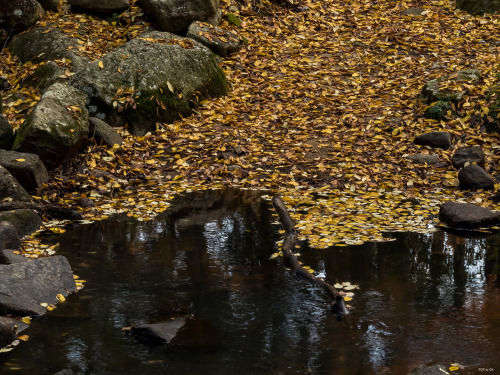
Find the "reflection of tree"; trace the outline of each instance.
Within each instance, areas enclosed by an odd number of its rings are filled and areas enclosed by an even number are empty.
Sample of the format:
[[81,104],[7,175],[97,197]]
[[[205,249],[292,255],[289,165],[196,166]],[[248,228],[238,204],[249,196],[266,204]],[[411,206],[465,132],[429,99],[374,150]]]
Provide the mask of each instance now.
[[[33,373],[37,373],[41,362],[50,374],[65,367],[67,362],[87,373],[167,373],[171,374],[198,373],[231,374],[238,372],[260,374],[307,373],[308,369],[319,374],[381,373],[388,367],[392,373],[407,373],[411,366],[465,353],[483,360],[485,351],[470,343],[483,342],[497,354],[500,347],[492,340],[500,335],[499,293],[484,287],[484,271],[488,276],[498,269],[499,236],[485,239],[467,239],[443,232],[428,234],[406,233],[393,235],[398,241],[312,251],[303,243],[301,260],[316,270],[319,263],[325,268],[327,282],[348,281],[361,285],[352,303],[355,307],[350,326],[337,322],[324,307],[324,297],[314,287],[294,278],[279,266],[280,260],[268,260],[279,236],[269,224],[272,220],[268,204],[251,191],[240,193],[230,190],[180,196],[171,210],[151,222],[139,222],[125,216],[78,227],[54,238],[78,275],[89,281],[85,289],[43,319],[50,319],[45,332],[30,332],[30,341],[16,349],[24,370],[29,367],[27,358],[33,358]],[[121,327],[137,322],[153,322],[189,312],[215,326],[221,339],[209,352],[195,347],[170,354],[145,348],[121,331]],[[450,335],[461,338],[449,342]],[[159,359],[158,365],[145,364]]]

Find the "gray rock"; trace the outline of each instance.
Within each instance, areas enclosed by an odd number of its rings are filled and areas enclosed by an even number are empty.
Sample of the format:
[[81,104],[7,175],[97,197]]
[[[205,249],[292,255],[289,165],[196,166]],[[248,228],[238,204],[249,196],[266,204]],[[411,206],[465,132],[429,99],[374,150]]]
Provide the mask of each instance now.
[[59,2],[61,0],[38,0],[38,1],[42,6],[45,10],[49,10],[55,12],[59,11],[58,10]]
[[186,30],[193,21],[204,21],[215,16],[219,10],[219,0],[140,0],[146,14],[156,23],[161,31],[176,32]]
[[15,226],[11,223],[7,221],[0,221],[0,250],[9,249],[13,249],[17,250],[21,247],[21,243],[19,235]]
[[190,25],[186,36],[199,42],[209,48],[215,53],[224,57],[238,51],[241,47],[241,41],[237,34],[231,32],[201,21],[195,21]]
[[416,164],[426,164],[431,165],[439,163],[439,159],[436,155],[432,155],[420,153],[421,154],[416,154],[408,156],[407,159],[411,161]]
[[402,11],[401,13],[402,15],[419,16],[423,15],[423,14],[425,11],[425,9],[416,7],[417,8],[410,8]]
[[28,262],[8,265],[0,265],[0,310],[16,316],[37,315],[43,315],[47,309],[41,305],[41,303],[58,304],[57,294],[62,294],[64,297],[76,291],[76,285],[74,281],[72,270],[68,261],[64,256],[54,256],[52,257],[35,259]]
[[456,0],[456,8],[461,9],[473,14],[477,14],[490,13],[500,10],[500,1],[496,0]]
[[438,375],[449,374],[446,367],[441,365],[437,365],[427,366],[423,365],[415,369],[410,373],[407,375]]
[[30,326],[20,320],[6,317],[0,315],[0,348],[1,348],[10,344],[17,339],[17,335],[24,330]]
[[7,221],[11,223],[15,226],[18,233],[21,238],[32,233],[36,231],[40,228],[42,224],[42,220],[38,214],[35,211],[27,209],[18,209],[20,210],[8,211],[0,212],[0,221]]
[[75,88],[56,83],[47,90],[26,120],[17,131],[12,150],[37,154],[45,165],[49,168],[54,168],[77,154],[80,148],[88,136],[89,123],[87,110],[85,106],[86,95]]
[[[0,149],[4,149],[8,150],[11,149],[14,138],[14,132],[12,127],[5,117],[1,114],[0,115]],[[1,102],[1,98],[0,96],[0,100]]]
[[32,26],[44,16],[44,11],[41,5],[35,0],[17,0],[15,1],[2,1],[0,8],[0,18],[5,20],[8,27],[15,31],[22,31]]
[[480,165],[484,164],[485,160],[485,154],[480,146],[476,145],[471,147],[463,147],[459,149],[453,154],[452,159],[452,163],[454,167],[458,169],[463,167],[467,162],[474,163]]
[[447,149],[451,146],[451,134],[447,132],[429,132],[420,135],[416,137],[414,143],[420,145],[427,145],[433,147],[437,147]]
[[103,144],[109,147],[113,147],[115,144],[122,145],[123,141],[122,137],[117,133],[115,129],[102,120],[98,118],[94,117],[89,117],[89,138],[94,139],[97,144]]
[[498,225],[500,222],[499,214],[491,211],[489,209],[472,204],[464,203],[459,203],[448,201],[441,205],[439,215],[439,219],[450,227],[460,229],[473,229]]
[[471,164],[464,167],[459,171],[458,175],[458,179],[460,183],[460,188],[467,189],[473,188],[478,189],[483,189],[488,190],[494,188],[494,181],[486,171],[482,168],[476,164]]
[[79,46],[77,40],[68,36],[61,31],[55,28],[43,27],[35,27],[27,32],[14,37],[8,45],[10,51],[20,59],[23,64],[29,61],[36,63],[40,63],[44,61],[48,61],[62,59],[67,59],[71,60],[73,70],[81,69],[89,63],[89,59],[85,56],[79,55],[75,52]]
[[0,165],[0,201],[6,198],[10,198],[16,201],[30,201],[31,199],[29,195],[23,187],[19,183],[5,168]]
[[48,88],[55,83],[59,82],[60,83],[67,81],[67,78],[60,78],[65,72],[65,68],[52,61],[49,61],[44,64],[35,70],[33,74],[23,82],[27,85],[33,86],[43,93]]
[[9,171],[9,172],[29,193],[43,186],[43,184],[48,182],[49,178],[48,173],[44,165],[37,154],[23,153],[12,151],[0,150],[0,165]]
[[[156,32],[148,32],[115,49],[102,58],[76,73],[70,80],[70,84],[84,91],[89,97],[88,106],[91,116],[100,118],[113,125],[128,123],[132,134],[143,135],[147,132],[156,130],[156,122],[173,122],[181,116],[187,116],[191,114],[194,105],[203,99],[223,95],[227,92],[226,80],[223,72],[218,65],[218,57],[204,46],[190,39],[178,37],[170,33]],[[126,99],[131,96],[132,101]]]
[[133,326],[131,331],[138,340],[148,345],[156,346],[157,345],[164,345],[170,343],[177,334],[178,332],[186,323],[188,316],[183,316],[179,317],[173,318],[171,320],[164,322],[152,324],[140,324]]
[[71,7],[76,9],[105,14],[121,13],[126,10],[129,6],[128,0],[68,0]]
[[28,261],[28,258],[25,257],[19,254],[14,253],[14,250],[11,250],[8,249],[4,250],[0,250],[0,264],[10,264],[23,263]]

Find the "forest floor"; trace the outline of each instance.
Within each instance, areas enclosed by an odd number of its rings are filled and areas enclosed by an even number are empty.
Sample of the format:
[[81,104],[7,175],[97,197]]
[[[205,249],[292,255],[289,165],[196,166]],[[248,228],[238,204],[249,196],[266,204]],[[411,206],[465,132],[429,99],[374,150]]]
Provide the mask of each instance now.
[[[304,0],[297,6],[278,7],[265,1],[233,4],[226,0],[221,2],[224,14],[229,5],[237,5],[243,25],[239,28],[224,21],[220,27],[233,29],[247,42],[239,52],[222,60],[221,65],[227,75],[230,91],[226,97],[203,102],[194,115],[171,124],[159,124],[157,132],[134,138],[122,129],[125,142],[121,148],[108,149],[91,144],[75,162],[53,172],[51,183],[38,194],[40,200],[72,206],[83,196],[95,201],[92,208],[79,208],[88,220],[102,219],[116,212],[124,212],[145,221],[167,208],[172,196],[190,191],[231,186],[247,189],[265,189],[264,198],[280,193],[289,208],[300,232],[316,248],[384,240],[384,231],[417,231],[425,233],[435,229],[440,204],[447,200],[464,201],[499,209],[487,198],[492,192],[459,190],[456,170],[449,161],[457,147],[480,145],[486,153],[485,169],[495,177],[500,156],[497,133],[488,134],[483,127],[488,115],[488,92],[497,82],[500,36],[498,15],[472,16],[456,9],[450,0],[376,1]],[[62,9],[60,13],[49,13],[47,22],[54,21],[63,31],[82,40],[81,52],[96,60],[114,47],[126,42],[125,35],[136,35],[148,26],[139,6],[135,5],[118,20],[107,20]],[[442,121],[424,119],[422,115],[427,105],[419,94],[427,81],[470,68],[481,70],[481,83],[458,86],[466,94],[454,113]],[[445,150],[414,145],[415,135],[438,130],[453,134],[453,149]],[[4,50],[1,57],[4,73],[15,87],[35,66],[22,66]],[[38,94],[25,87],[24,94],[28,99],[8,107],[6,113],[12,124],[17,125],[38,99]],[[438,155],[442,162],[436,166],[416,165],[407,160],[407,156],[421,152]],[[401,11],[419,6],[426,11],[420,16],[403,15]]]

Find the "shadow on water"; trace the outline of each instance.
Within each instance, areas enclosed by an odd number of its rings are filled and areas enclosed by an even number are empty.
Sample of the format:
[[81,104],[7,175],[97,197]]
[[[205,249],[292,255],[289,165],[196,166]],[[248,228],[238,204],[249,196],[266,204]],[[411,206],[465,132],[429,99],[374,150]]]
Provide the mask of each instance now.
[[[389,235],[396,241],[317,251],[302,245],[302,262],[324,273],[328,282],[347,281],[361,285],[351,303],[355,308],[347,320],[339,323],[328,309],[329,304],[321,290],[291,276],[278,260],[268,260],[279,238],[269,204],[252,191],[219,190],[201,192],[177,198],[171,210],[146,223],[121,216],[88,225],[73,225],[62,235],[46,237],[48,243],[60,242],[59,253],[68,257],[75,273],[87,281],[86,287],[56,309],[33,322],[27,333],[31,338],[0,358],[1,374],[52,374],[64,368],[71,368],[78,374],[361,374],[404,374],[420,364],[459,362],[471,370],[462,373],[475,373],[479,367],[500,369],[500,291],[492,275],[498,274],[500,235],[477,239],[468,239],[443,232],[431,234],[401,233]],[[153,323],[192,313],[192,324],[181,331],[175,345],[164,347],[148,347],[135,340],[129,331],[121,329],[139,323]]]

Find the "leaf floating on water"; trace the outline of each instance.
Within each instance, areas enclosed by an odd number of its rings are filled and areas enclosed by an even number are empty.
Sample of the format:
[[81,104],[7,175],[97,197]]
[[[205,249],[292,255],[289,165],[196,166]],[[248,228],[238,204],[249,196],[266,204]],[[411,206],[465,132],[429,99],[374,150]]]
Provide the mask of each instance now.
[[28,341],[29,337],[29,335],[20,335],[22,336],[18,336],[18,339],[22,341]]
[[344,287],[344,290],[353,290],[359,288],[355,285],[348,285]]
[[338,289],[342,289],[343,287],[343,285],[339,283],[335,283],[337,284],[334,284],[334,288]]
[[345,296],[344,299],[344,301],[348,302],[352,300],[352,298],[348,296]]

